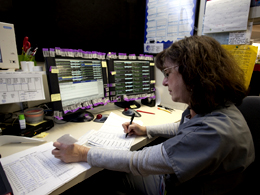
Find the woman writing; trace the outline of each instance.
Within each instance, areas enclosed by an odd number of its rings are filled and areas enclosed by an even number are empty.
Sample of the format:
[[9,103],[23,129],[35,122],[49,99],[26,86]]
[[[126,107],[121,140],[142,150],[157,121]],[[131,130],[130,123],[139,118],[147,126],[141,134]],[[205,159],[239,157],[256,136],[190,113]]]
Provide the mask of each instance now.
[[130,135],[145,135],[149,137],[158,136],[169,138],[161,144],[145,148],[143,150],[131,152],[94,148],[90,149],[80,145],[67,145],[56,142],[53,144],[57,148],[51,153],[65,162],[87,161],[90,165],[115,171],[126,172],[124,183],[128,192],[132,191],[144,194],[163,194],[166,188],[167,194],[221,194],[229,191],[233,188],[228,181],[232,180],[234,185],[238,184],[241,174],[254,160],[254,149],[251,134],[246,122],[242,115],[235,105],[241,103],[246,94],[243,71],[238,66],[233,59],[221,46],[215,39],[205,36],[192,36],[174,43],[156,56],[155,64],[157,68],[161,70],[164,75],[163,85],[167,87],[173,101],[187,104],[188,108],[183,111],[181,122],[154,126],[143,126],[133,123],[123,123],[124,132]]

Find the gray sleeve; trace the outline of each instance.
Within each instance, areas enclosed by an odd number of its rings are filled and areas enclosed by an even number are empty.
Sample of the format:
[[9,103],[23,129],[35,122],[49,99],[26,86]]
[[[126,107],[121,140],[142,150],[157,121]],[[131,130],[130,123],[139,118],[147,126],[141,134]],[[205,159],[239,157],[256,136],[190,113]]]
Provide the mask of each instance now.
[[140,151],[133,151],[135,152],[120,150],[112,150],[97,148],[91,148],[88,153],[87,158],[88,163],[92,166],[96,167],[100,167],[111,170],[126,172],[130,172],[136,175],[143,175],[143,176],[151,174],[161,174],[174,173],[174,172],[169,162],[169,160],[165,150],[162,144],[154,146],[145,148]]
[[146,126],[147,134],[148,138],[153,138],[151,137],[158,136],[163,137],[170,138],[176,135],[177,133],[178,127],[179,129],[180,122],[176,122],[178,123],[169,123],[160,125]]

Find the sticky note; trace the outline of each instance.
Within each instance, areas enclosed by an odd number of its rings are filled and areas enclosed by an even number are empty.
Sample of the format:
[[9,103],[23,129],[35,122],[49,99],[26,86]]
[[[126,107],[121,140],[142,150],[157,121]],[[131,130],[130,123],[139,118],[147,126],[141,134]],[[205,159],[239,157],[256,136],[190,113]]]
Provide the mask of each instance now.
[[102,61],[102,67],[107,67],[107,65],[106,61]]
[[59,73],[59,69],[53,69],[52,67],[51,72],[52,73]]
[[49,133],[43,132],[35,136],[37,138],[42,138],[46,137]]
[[61,98],[60,94],[51,94],[51,100],[52,102],[56,101],[60,101],[61,99]]

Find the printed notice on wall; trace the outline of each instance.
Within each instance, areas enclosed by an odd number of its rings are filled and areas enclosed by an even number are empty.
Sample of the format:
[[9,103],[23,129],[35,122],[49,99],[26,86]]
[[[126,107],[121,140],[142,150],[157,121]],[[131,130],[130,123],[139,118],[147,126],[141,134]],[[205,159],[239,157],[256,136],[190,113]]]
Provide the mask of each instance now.
[[245,84],[248,89],[250,83],[253,71],[255,64],[256,57],[257,55],[258,47],[249,45],[238,45],[240,46],[232,45],[222,45],[223,49],[224,48],[233,55],[238,64],[243,70],[245,74],[246,83]]
[[250,44],[250,40],[252,32],[253,22],[248,22],[248,26],[247,31],[243,31],[231,32],[229,34],[229,40],[228,44],[230,45],[245,44]]
[[145,26],[145,30],[144,53],[157,53],[166,48],[173,42],[177,40],[183,39],[185,36],[189,36],[193,35],[194,28],[194,24],[196,5],[196,0],[147,0],[146,19]]
[[42,73],[37,73],[7,72],[3,72],[5,73],[0,73],[0,104],[15,103],[28,101],[43,100],[45,99],[44,89],[42,77]]
[[229,0],[216,0],[212,1],[207,1],[206,5],[206,9],[204,23],[204,33],[226,32],[233,31],[247,30],[248,14],[249,14],[250,4],[251,0],[241,0],[237,1]]

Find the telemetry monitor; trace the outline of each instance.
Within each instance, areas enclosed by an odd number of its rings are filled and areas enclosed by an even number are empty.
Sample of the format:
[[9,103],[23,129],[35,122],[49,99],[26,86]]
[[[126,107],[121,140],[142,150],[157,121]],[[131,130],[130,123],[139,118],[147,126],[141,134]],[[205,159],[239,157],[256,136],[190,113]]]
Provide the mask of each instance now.
[[140,107],[140,104],[134,100],[146,100],[151,99],[155,99],[155,89],[154,62],[147,60],[131,60],[109,59],[108,62],[108,68],[109,88],[110,100],[120,107],[127,108],[136,108]]
[[53,106],[54,115],[58,116],[57,112],[60,112],[60,116],[62,120],[78,122],[92,120],[94,115],[90,114],[92,113],[85,111],[91,108],[95,105],[102,102],[104,97],[104,84],[106,84],[106,70],[102,66],[102,60],[95,59],[71,58],[63,58],[48,57],[46,60],[46,71],[48,80],[50,95]]

